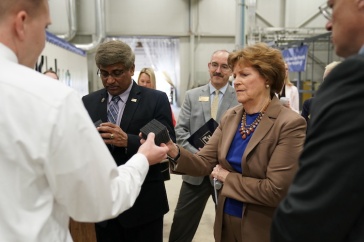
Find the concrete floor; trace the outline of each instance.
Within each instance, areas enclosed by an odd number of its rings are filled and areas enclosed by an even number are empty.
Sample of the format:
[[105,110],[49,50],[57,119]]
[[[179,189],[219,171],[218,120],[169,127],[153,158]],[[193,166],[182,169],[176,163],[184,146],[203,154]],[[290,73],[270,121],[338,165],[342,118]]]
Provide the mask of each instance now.
[[[163,230],[164,234],[163,238],[163,242],[168,242],[169,234],[171,228],[174,212],[177,202],[182,181],[182,176],[178,175],[171,174],[171,179],[165,182],[169,204],[170,211],[164,216],[164,226]],[[207,203],[204,213],[201,219],[200,224],[197,230],[194,238],[192,242],[214,242],[213,231],[213,227],[215,216],[215,211],[214,204],[211,198],[210,198]],[[171,105],[172,111],[176,119],[178,119],[179,111],[180,113],[180,108],[175,105]]]
[[[168,238],[173,218],[174,211],[176,206],[182,181],[181,175],[175,175],[171,174],[171,179],[165,182],[169,204],[170,210],[164,217],[164,237],[163,241],[168,242]],[[199,226],[195,235],[193,242],[214,242],[213,231],[213,227],[215,216],[215,212],[214,203],[210,197],[207,204]]]

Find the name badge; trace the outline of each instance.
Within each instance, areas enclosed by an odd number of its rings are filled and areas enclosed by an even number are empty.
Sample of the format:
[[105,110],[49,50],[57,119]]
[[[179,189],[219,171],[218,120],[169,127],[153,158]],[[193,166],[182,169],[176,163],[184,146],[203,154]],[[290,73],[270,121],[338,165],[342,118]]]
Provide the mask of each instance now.
[[209,100],[209,96],[200,96],[199,99],[200,102],[208,102]]

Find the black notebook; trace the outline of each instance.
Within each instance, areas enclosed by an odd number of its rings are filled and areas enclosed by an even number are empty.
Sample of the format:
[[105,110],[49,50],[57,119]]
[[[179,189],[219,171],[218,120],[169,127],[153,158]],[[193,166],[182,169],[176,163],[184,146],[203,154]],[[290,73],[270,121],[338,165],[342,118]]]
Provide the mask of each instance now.
[[218,123],[212,118],[208,121],[194,133],[187,139],[189,143],[195,147],[197,149],[202,148],[208,141],[217,127],[218,127]]

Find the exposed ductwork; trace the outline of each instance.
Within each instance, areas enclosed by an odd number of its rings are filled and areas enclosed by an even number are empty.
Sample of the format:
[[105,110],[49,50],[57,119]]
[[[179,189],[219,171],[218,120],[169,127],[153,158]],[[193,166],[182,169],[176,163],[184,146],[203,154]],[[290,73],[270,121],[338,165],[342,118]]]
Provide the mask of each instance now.
[[190,73],[187,88],[190,89],[195,86],[195,16],[197,5],[196,0],[189,0],[189,33],[190,39],[189,46],[190,46],[189,50],[190,54],[189,59]]
[[235,49],[237,50],[243,48],[245,45],[245,1],[243,0],[237,0],[236,13],[236,26],[235,45]]
[[61,38],[67,41],[69,41],[74,38],[75,34],[76,36],[77,29],[76,4],[76,0],[67,0],[66,4],[67,6],[68,24],[68,33],[61,35],[57,35],[57,37]]
[[257,0],[246,0],[245,2],[247,7],[248,23],[249,27],[248,28],[248,35],[247,44],[253,44],[255,43],[255,39],[254,39],[252,34],[257,27],[256,18],[256,12]]
[[95,5],[96,12],[95,10],[96,23],[96,27],[95,34],[93,37],[93,42],[88,44],[75,44],[76,47],[86,51],[90,51],[97,47],[104,40],[106,35],[105,24],[105,1],[103,0],[95,0]]

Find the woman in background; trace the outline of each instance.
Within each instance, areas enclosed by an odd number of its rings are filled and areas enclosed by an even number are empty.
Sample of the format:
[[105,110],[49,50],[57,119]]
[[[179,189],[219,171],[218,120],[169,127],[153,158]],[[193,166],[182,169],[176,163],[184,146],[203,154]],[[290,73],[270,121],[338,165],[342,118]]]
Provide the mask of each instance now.
[[282,97],[286,97],[287,98],[287,102],[284,102],[283,105],[284,106],[291,109],[297,113],[299,113],[299,93],[297,87],[292,83],[291,82],[289,78],[289,70],[288,65],[289,64],[285,63],[285,70],[286,70],[285,74],[285,78],[284,85],[281,91],[278,95],[281,100]]
[[[140,72],[137,83],[140,86],[146,87],[147,88],[156,89],[156,80],[154,70],[151,68],[143,68]],[[168,180],[170,180],[169,163],[167,159],[161,162],[162,166],[162,171],[161,171],[165,181]],[[172,120],[174,128],[176,124],[176,121],[172,110]]]
[[138,85],[141,86],[148,87],[146,88],[156,89],[156,80],[154,70],[151,68],[143,68],[140,72],[138,79]]
[[[146,87],[147,88],[156,89],[156,80],[154,70],[151,68],[143,68],[140,72],[137,84],[140,86]],[[176,122],[176,120],[172,110],[172,119],[173,125],[175,128]]]

